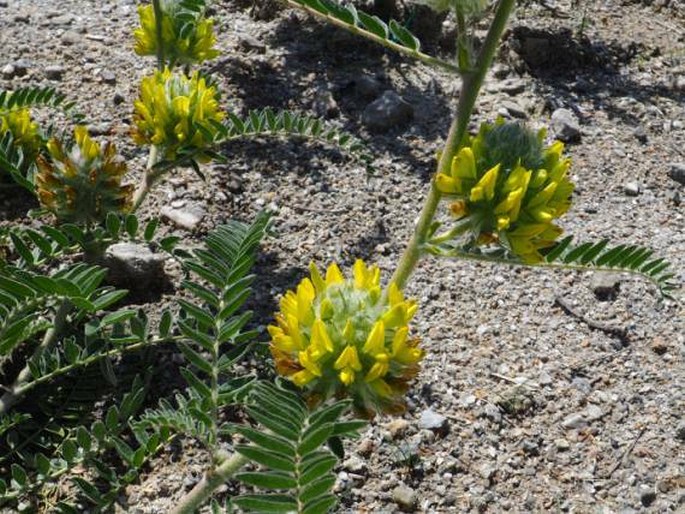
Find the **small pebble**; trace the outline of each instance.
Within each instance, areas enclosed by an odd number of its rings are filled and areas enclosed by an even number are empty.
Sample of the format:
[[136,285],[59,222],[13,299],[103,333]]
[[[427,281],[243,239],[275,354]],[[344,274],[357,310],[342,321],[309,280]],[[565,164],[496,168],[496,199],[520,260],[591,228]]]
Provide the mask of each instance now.
[[414,489],[411,488],[404,485],[400,485],[393,490],[392,495],[393,500],[403,512],[414,512],[416,509],[418,497]]

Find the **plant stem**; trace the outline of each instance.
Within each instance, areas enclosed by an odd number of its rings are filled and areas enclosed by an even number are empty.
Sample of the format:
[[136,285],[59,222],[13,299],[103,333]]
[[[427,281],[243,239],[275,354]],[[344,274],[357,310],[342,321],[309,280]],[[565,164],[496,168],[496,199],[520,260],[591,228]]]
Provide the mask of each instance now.
[[157,51],[157,66],[160,71],[163,71],[165,62],[163,42],[163,12],[161,8],[160,0],[154,0],[152,1],[155,20]]
[[[457,109],[457,114],[451,125],[444,148],[437,166],[437,172],[449,170],[453,159],[463,143],[474,106],[487,72],[491,64],[497,49],[499,41],[515,4],[515,0],[500,0],[495,15],[477,59],[475,69],[471,72],[462,72],[462,88]],[[400,289],[404,287],[415,267],[422,253],[422,248],[441,198],[441,194],[435,185],[434,180],[431,180],[430,189],[423,206],[416,226],[413,235],[406,248],[391,279]]]
[[303,10],[311,15],[322,19],[338,27],[346,30],[352,33],[366,38],[394,51],[414,58],[429,65],[441,68],[452,73],[458,73],[462,71],[457,65],[434,57],[402,45],[398,44],[355,25],[349,24],[329,14],[323,13],[296,0],[286,0],[290,5]]
[[151,189],[158,176],[158,175],[153,169],[155,165],[159,162],[159,149],[157,145],[151,145],[147,165],[143,178],[134,193],[131,212],[137,211]]
[[248,462],[248,459],[239,453],[236,453],[213,470],[208,471],[199,483],[185,496],[181,499],[179,504],[172,510],[170,514],[192,514],[210,497],[213,492],[244,465]]
[[[53,326],[45,332],[43,339],[30,358],[35,359],[39,358],[41,354],[52,346],[57,340],[64,327],[68,313],[71,309],[71,303],[67,300],[62,300],[53,319]],[[27,364],[21,371],[12,386],[4,393],[0,399],[0,415],[7,412],[22,398],[25,391],[22,390],[22,386],[30,379],[31,375],[30,367]]]

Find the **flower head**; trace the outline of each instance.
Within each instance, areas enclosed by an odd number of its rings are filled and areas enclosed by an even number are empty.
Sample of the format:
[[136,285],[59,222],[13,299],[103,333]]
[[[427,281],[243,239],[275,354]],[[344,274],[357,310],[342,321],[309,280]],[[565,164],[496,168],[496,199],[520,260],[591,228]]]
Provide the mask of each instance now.
[[454,199],[449,208],[452,215],[468,226],[475,244],[487,244],[498,241],[526,262],[538,262],[543,258],[538,250],[552,245],[562,231],[553,221],[568,211],[574,186],[567,177],[570,159],[562,157],[563,143],[557,142],[545,148],[543,143],[545,131],[534,133],[519,124],[507,123],[500,119],[494,124],[482,124],[479,132],[454,158],[450,169],[436,174],[436,186],[444,194]]
[[196,72],[191,77],[165,69],[142,79],[140,97],[134,104],[134,120],[133,139],[138,144],[152,144],[162,148],[164,157],[171,160],[175,158],[179,149],[201,150],[209,144],[217,131],[215,124],[224,119],[224,113],[219,109],[218,96],[215,86],[208,86],[205,79]]
[[280,302],[280,310],[276,316],[276,324],[268,327],[272,340],[270,348],[274,358],[277,372],[305,390],[310,397],[323,399],[333,396],[350,395],[358,412],[370,416],[377,411],[396,412],[404,409],[404,395],[410,382],[418,372],[423,352],[418,346],[420,340],[410,336],[408,324],[417,310],[416,302],[405,299],[403,293],[392,283],[384,296],[380,286],[380,271],[377,266],[368,267],[361,259],[354,263],[353,278],[346,279],[336,264],[331,264],[323,277],[313,263],[310,267],[311,277],[303,279],[294,291],[288,291]]
[[133,185],[121,185],[121,180],[126,172],[126,164],[117,158],[115,145],[108,142],[102,150],[99,144],[91,140],[85,127],[77,126],[74,131],[75,144],[66,152],[60,141],[54,138],[46,144],[51,160],[39,155],[37,160],[38,170],[35,179],[39,201],[47,209],[54,213],[60,220],[81,223],[90,223],[102,221],[109,212],[127,212],[130,208]]
[[28,108],[22,108],[4,113],[0,112],[0,136],[9,131],[12,136],[13,144],[21,149],[25,158],[25,162],[32,163],[39,152],[44,141],[39,131],[38,124],[32,120],[30,112]]
[[[200,14],[184,9],[179,0],[168,0],[161,2],[162,20],[162,41],[164,57],[171,63],[189,64],[202,62],[213,58],[219,55],[219,51],[213,48],[216,42],[216,38],[213,29],[213,21],[205,18]],[[139,55],[155,55],[158,51],[155,13],[152,5],[138,7],[140,26],[134,30],[135,45],[134,50]],[[189,17],[193,19],[192,23],[187,22]]]

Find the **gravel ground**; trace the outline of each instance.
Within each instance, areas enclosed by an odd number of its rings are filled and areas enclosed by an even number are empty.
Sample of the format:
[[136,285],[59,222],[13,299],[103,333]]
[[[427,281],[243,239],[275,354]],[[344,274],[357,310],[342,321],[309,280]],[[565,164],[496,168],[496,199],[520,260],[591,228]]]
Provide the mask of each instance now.
[[[427,259],[420,264],[407,289],[421,303],[415,326],[428,353],[403,417],[378,417],[359,441],[351,444],[338,472],[339,512],[622,512],[685,512],[685,326],[682,305],[660,298],[653,286],[635,277],[616,275],[602,280],[587,273],[511,269],[474,263]],[[215,5],[221,55],[210,67],[222,86],[226,107],[238,113],[268,105],[317,113],[365,140],[374,159],[374,175],[336,151],[292,141],[236,143],[224,147],[230,162],[212,167],[206,184],[190,173],[178,173],[159,186],[142,213],[159,216],[164,205],[191,217],[190,231],[166,221],[165,229],[185,231],[191,244],[228,218],[248,219],[265,206],[274,211],[278,236],[266,242],[256,270],[259,276],[254,304],[260,323],[268,323],[278,295],[300,281],[310,260],[351,264],[357,256],[377,262],[388,277],[409,236],[460,90],[453,77],[408,61],[288,9],[250,16],[250,6],[220,0]],[[685,183],[685,5],[677,0],[559,0],[553,3],[525,2],[512,21],[506,44],[478,102],[476,121],[491,120],[499,114],[546,126],[560,107],[571,112],[555,115],[557,129],[576,141],[567,147],[577,188],[572,209],[562,226],[582,239],[610,238],[613,242],[649,245],[674,264],[677,282],[684,283],[685,215],[681,201]],[[76,100],[96,133],[112,136],[127,159],[136,179],[146,156],[127,137],[138,81],[155,63],[133,54],[131,32],[136,22],[135,1],[39,0],[0,0],[0,88],[49,83]],[[140,513],[164,512],[200,478],[205,456],[189,443],[178,451],[162,454],[143,479],[121,499],[121,511]],[[626,330],[624,339],[591,327],[583,318]],[[398,110],[375,112],[368,105],[385,94]],[[4,215],[17,217],[16,199],[0,198]]]

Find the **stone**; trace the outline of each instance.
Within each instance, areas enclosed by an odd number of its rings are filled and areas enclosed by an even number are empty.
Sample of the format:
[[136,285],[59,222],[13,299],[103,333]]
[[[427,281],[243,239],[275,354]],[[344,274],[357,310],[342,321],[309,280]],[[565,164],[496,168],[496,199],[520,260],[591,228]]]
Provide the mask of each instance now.
[[112,71],[108,70],[103,70],[100,74],[100,79],[101,79],[103,83],[112,85],[116,83],[116,77],[114,73]]
[[407,102],[399,95],[393,91],[387,90],[377,99],[367,105],[362,114],[362,123],[370,130],[376,132],[384,132],[396,127],[403,126],[413,119],[414,115],[414,110],[411,104]]
[[656,499],[656,492],[654,487],[645,484],[641,484],[639,488],[640,497],[640,501],[644,507],[649,507]]
[[78,33],[71,31],[67,31],[60,37],[62,44],[69,46],[76,45],[83,39]]
[[581,138],[581,133],[579,123],[575,115],[570,110],[562,108],[559,108],[554,111],[551,117],[551,127],[556,137],[563,142],[572,143],[579,142]]
[[418,498],[415,490],[404,485],[400,485],[393,490],[392,495],[393,500],[403,512],[413,512],[416,510]]
[[566,451],[570,449],[570,445],[569,441],[563,438],[559,438],[554,441],[555,446],[558,451]]
[[617,297],[622,279],[621,275],[617,273],[609,273],[595,272],[592,277],[590,286],[596,298],[601,301],[612,301]]
[[163,255],[154,253],[147,245],[128,243],[116,243],[108,248],[104,257],[104,265],[109,269],[108,279],[113,284],[140,291],[148,289],[156,283],[161,284],[164,279],[164,263],[167,258]]
[[381,81],[369,75],[363,75],[354,81],[354,91],[356,96],[362,99],[368,100],[372,100],[378,97],[381,93],[384,87]]
[[497,471],[496,466],[489,463],[484,463],[486,464],[481,465],[478,470],[481,477],[489,482],[493,477]]
[[685,442],[685,421],[681,421],[676,428],[675,435],[676,439]]
[[682,185],[685,185],[685,163],[676,163],[674,162],[669,164],[669,169],[668,174],[671,179],[677,182]]
[[3,78],[6,79],[10,79],[14,77],[16,73],[16,69],[14,65],[10,63],[6,65],[5,65],[0,72],[1,73]]
[[650,345],[651,350],[658,355],[663,355],[668,352],[669,347],[668,343],[663,339],[657,335],[652,341]]
[[528,119],[528,114],[525,109],[515,102],[509,101],[504,101],[499,105],[509,113],[512,117],[522,119]]
[[113,101],[114,105],[119,105],[125,102],[125,96],[120,92],[116,92],[113,96]]
[[562,426],[567,429],[576,429],[583,428],[587,426],[587,421],[582,413],[575,413],[566,417],[562,422]]
[[431,409],[427,409],[423,411],[422,410],[419,421],[419,428],[439,432],[446,432],[448,427],[447,418]]
[[625,184],[623,188],[624,192],[627,196],[634,196],[632,197],[638,196],[641,192],[641,188],[640,183],[632,181],[634,182],[629,182]]
[[388,431],[391,438],[395,439],[400,436],[406,431],[409,426],[409,422],[407,420],[400,418],[396,418],[389,422],[384,424],[382,427]]
[[633,133],[635,137],[640,143],[645,144],[648,142],[648,137],[646,132],[643,126],[637,126],[633,131]]
[[242,34],[239,39],[238,44],[240,48],[246,51],[253,51],[259,54],[264,54],[266,51],[266,45],[253,36],[245,34]]
[[59,65],[50,65],[45,68],[44,72],[46,78],[50,80],[54,80],[58,81],[62,79],[64,71],[63,67]]
[[178,209],[166,206],[161,209],[161,216],[167,219],[177,226],[186,230],[191,231],[197,227],[204,217],[205,213],[204,211],[198,208]]
[[318,116],[329,119],[337,117],[340,112],[337,102],[330,91],[323,89],[316,92],[312,105],[313,110]]
[[526,85],[525,81],[520,79],[509,79],[501,82],[499,86],[499,90],[511,96],[517,95],[525,91]]
[[591,422],[596,421],[602,418],[605,414],[599,406],[595,405],[589,405],[585,410],[584,415],[587,420]]

